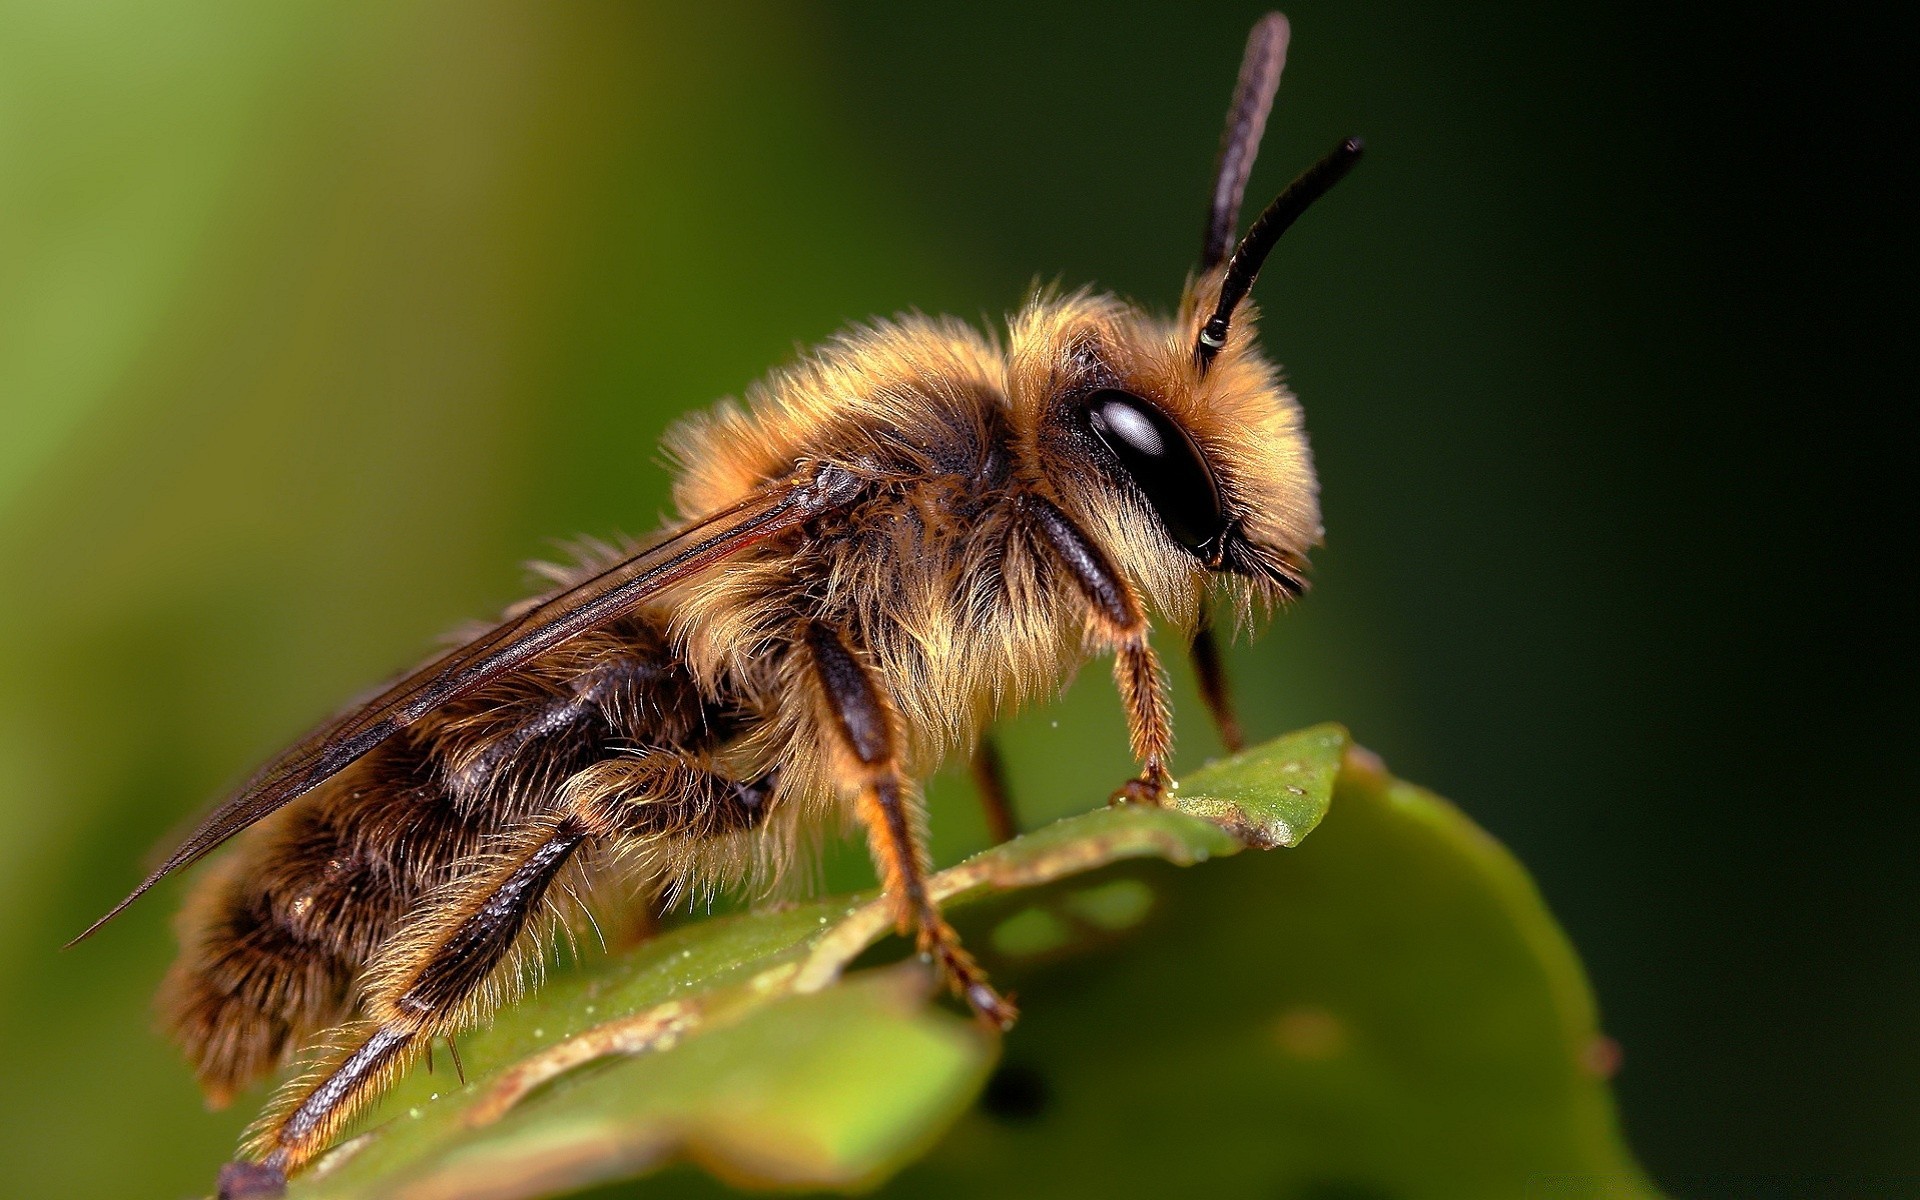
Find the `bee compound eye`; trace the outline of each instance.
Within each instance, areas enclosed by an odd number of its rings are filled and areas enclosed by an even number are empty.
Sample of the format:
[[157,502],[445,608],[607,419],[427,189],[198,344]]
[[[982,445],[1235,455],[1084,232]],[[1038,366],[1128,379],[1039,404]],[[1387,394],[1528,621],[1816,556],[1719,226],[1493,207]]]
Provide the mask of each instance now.
[[1218,485],[1198,445],[1182,427],[1149,400],[1115,389],[1105,389],[1088,396],[1085,403],[1088,420],[1093,432],[1140,489],[1158,515],[1170,536],[1187,549],[1198,552],[1217,540],[1226,523]]

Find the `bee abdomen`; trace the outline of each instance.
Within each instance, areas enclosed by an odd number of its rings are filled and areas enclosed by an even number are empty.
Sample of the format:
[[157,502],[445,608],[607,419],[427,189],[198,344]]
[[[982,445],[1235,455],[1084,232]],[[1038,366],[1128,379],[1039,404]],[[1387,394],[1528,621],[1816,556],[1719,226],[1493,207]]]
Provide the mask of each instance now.
[[263,822],[226,862],[202,881],[182,918],[180,954],[160,995],[163,1022],[181,1043],[210,1099],[219,1102],[277,1066],[315,1034],[350,1019],[361,1004],[362,975],[407,917],[477,852],[498,848],[501,838],[551,804],[561,785],[576,772],[625,748],[686,741],[724,728],[725,712],[706,708],[685,670],[668,653],[661,619],[643,614],[562,648],[506,681],[385,744],[300,801]]
[[300,935],[274,911],[263,892],[245,890],[243,881],[232,881],[215,896],[209,913],[188,912],[187,946],[171,970],[159,998],[163,1019],[190,1059],[211,1104],[223,1105],[232,1094],[274,1068],[305,1033],[340,1021],[347,1012],[358,965]]
[[159,997],[163,1022],[180,1042],[210,1099],[218,1103],[279,1065],[315,1034],[354,1016],[366,967],[428,895],[458,873],[460,864],[548,806],[567,777],[621,747],[689,737],[712,723],[684,671],[669,658],[656,625],[634,617],[590,647],[574,647],[534,667],[547,677],[514,680],[376,750],[304,799],[268,819],[197,889],[181,921],[182,950]]
[[348,1019],[356,1006],[358,982],[369,959],[408,910],[486,837],[486,816],[465,810],[433,781],[420,750],[404,744],[377,752],[299,805],[283,810],[198,887],[181,920],[182,950],[159,997],[162,1020],[181,1044],[211,1102],[219,1103],[277,1066],[313,1034]]

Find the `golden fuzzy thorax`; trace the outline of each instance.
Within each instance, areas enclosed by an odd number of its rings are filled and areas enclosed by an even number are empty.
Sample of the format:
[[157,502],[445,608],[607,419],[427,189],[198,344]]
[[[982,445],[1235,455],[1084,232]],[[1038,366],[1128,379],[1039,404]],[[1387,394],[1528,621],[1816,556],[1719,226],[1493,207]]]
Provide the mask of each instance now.
[[[909,736],[908,774],[921,777],[1011,707],[1055,692],[1103,638],[1089,635],[1087,606],[1022,522],[1021,501],[1029,493],[1050,499],[1087,531],[1163,621],[1187,632],[1210,583],[1224,580],[1244,611],[1285,598],[1304,585],[1305,555],[1321,534],[1316,482],[1299,406],[1256,346],[1253,306],[1244,306],[1230,344],[1204,373],[1194,365],[1193,332],[1218,280],[1210,276],[1190,291],[1177,319],[1154,318],[1108,295],[1039,296],[1011,320],[1005,346],[960,322],[911,316],[856,328],[748,391],[744,405],[728,402],[684,420],[665,440],[680,468],[674,498],[688,519],[727,508],[808,463],[838,463],[875,485],[858,509],[823,535],[810,532],[724,564],[669,600],[674,640],[701,686],[716,695],[755,695],[774,718],[729,752],[730,775],[753,778],[778,766],[791,810],[844,800],[844,778],[824,756],[811,707],[785,701],[808,686],[789,655],[796,612],[853,632],[888,691]],[[1229,514],[1242,531],[1240,573],[1217,574],[1169,536],[1138,490],[1102,471],[1068,430],[1073,399],[1107,386],[1151,399],[1190,432],[1212,466]]]
[[[858,328],[668,435],[683,522],[661,540],[832,467],[851,498],[680,580],[628,615],[568,641],[422,719],[249,831],[235,854],[203,879],[182,917],[183,952],[162,992],[162,1012],[195,1061],[210,1096],[221,1100],[333,1026],[384,1030],[391,1052],[325,1053],[259,1126],[254,1150],[288,1169],[336,1134],[358,1100],[309,1114],[315,1081],[340,1072],[354,1095],[372,1094],[428,1042],[479,1020],[538,971],[543,916],[491,933],[481,918],[488,899],[552,843],[568,848],[537,885],[562,929],[595,906],[651,906],[722,886],[776,887],[819,831],[866,824],[884,880],[952,978],[999,1005],[934,909],[913,897],[926,868],[917,780],[1018,704],[1052,694],[1089,655],[1111,651],[1149,798],[1164,777],[1170,737],[1161,672],[1146,639],[1148,614],[1190,631],[1208,586],[1222,581],[1244,614],[1297,593],[1320,530],[1315,481],[1298,406],[1256,346],[1250,305],[1207,370],[1195,365],[1194,332],[1219,283],[1217,270],[1196,281],[1175,319],[1155,318],[1106,295],[1039,296],[1011,321],[1004,345],[959,322],[911,316]],[[1176,421],[1205,455],[1231,529],[1210,563],[1172,539],[1145,495],[1092,442],[1075,405],[1105,388],[1144,398]],[[865,748],[822,664],[839,652],[872,687],[866,703],[880,749]],[[579,566],[546,570],[564,589],[634,552],[599,547]],[[1062,557],[1061,526],[1076,528],[1095,566],[1074,571]],[[512,946],[452,951],[496,932]],[[488,965],[478,978],[459,976],[462,956]],[[879,837],[891,811],[899,812],[895,842]],[[1102,602],[1087,571],[1113,587]]]
[[[1077,393],[1114,386],[1151,399],[1176,418],[1205,450],[1231,509],[1260,553],[1297,568],[1320,535],[1317,488],[1298,405],[1255,346],[1251,306],[1245,307],[1232,344],[1202,377],[1192,363],[1192,318],[1154,319],[1108,296],[1039,297],[1011,320],[1006,347],[955,320],[911,317],[854,330],[748,393],[747,409],[728,404],[685,421],[668,435],[667,446],[684,468],[674,495],[688,516],[724,506],[802,461],[823,458],[932,481],[1002,509],[1025,488],[1047,495],[1083,524],[1168,621],[1184,627],[1210,575],[1193,556],[1172,542],[1137,492],[1101,474],[1059,435],[1065,407]],[[872,561],[878,571],[920,571],[934,563],[911,546],[888,562]],[[1252,585],[1247,594],[1272,598],[1270,576],[1229,577]],[[925,580],[936,604],[951,605],[959,598],[931,575]],[[1070,607],[1044,624],[1078,624],[1078,611]],[[995,451],[1008,456],[990,476],[985,460]],[[948,621],[944,627],[965,633],[972,626]],[[955,679],[948,696],[969,686]]]

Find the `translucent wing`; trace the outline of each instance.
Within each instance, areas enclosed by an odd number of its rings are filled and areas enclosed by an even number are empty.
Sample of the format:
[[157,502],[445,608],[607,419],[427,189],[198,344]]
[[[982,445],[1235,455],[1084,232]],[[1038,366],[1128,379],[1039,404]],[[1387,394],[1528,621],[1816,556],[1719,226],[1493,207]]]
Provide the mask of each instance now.
[[829,467],[763,490],[738,505],[693,524],[591,578],[534,605],[406,676],[372,699],[332,719],[266,764],[212,813],[135,890],[73,941],[87,938],[171,872],[195,862],[229,838],[301,796],[435,709],[511,672],[552,647],[621,616],[669,586],[851,498],[858,486],[854,475],[840,468]]

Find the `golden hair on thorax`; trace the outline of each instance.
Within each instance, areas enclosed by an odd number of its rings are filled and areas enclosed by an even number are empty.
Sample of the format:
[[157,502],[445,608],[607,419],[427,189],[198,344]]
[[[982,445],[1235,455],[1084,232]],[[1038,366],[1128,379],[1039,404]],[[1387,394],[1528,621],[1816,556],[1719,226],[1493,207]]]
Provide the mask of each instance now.
[[1167,683],[1148,636],[1154,617],[1187,636],[1206,701],[1230,749],[1241,743],[1211,629],[1216,599],[1248,618],[1300,594],[1321,531],[1316,480],[1299,405],[1258,345],[1249,289],[1280,234],[1358,160],[1360,143],[1347,140],[1288,187],[1236,241],[1240,203],[1284,60],[1289,26],[1273,13],[1251,32],[1221,145],[1200,263],[1170,318],[1096,292],[1037,292],[997,340],[959,321],[911,316],[859,326],[667,435],[680,518],[642,546],[588,545],[575,565],[542,568],[554,587],[314,732],[262,768],[96,928],[160,880],[240,834],[235,848],[199,879],[180,917],[181,953],[161,990],[160,1011],[216,1104],[297,1056],[303,1063],[220,1176],[223,1197],[274,1195],[403,1069],[537,980],[544,945],[601,909],[641,929],[665,906],[720,888],[775,888],[820,835],[863,829],[898,923],[984,1023],[1005,1030],[1016,1018],[931,899],[920,779],[954,753],[970,753],[994,829],[1016,828],[986,730],[1001,715],[1055,693],[1085,659],[1110,654],[1138,768],[1113,800],[1155,805],[1173,784]]

